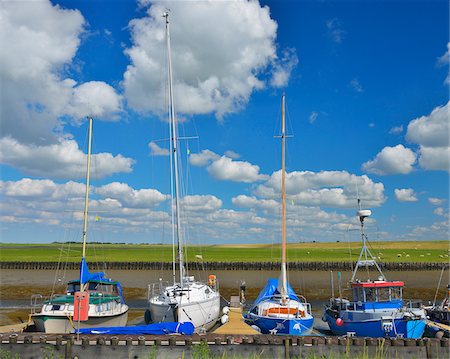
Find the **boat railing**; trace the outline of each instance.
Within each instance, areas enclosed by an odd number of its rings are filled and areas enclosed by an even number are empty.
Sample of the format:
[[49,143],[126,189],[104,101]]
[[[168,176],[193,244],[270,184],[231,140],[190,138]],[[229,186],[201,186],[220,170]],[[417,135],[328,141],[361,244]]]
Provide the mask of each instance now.
[[422,300],[416,299],[411,299],[409,300],[404,300],[404,306],[409,309],[419,309],[423,307],[423,303]]
[[50,299],[50,297],[48,296],[44,296],[40,294],[33,294],[31,297],[31,314],[34,314],[38,312],[37,309],[42,307],[45,302],[46,301]]
[[[307,302],[306,298],[300,295],[298,295],[299,303],[300,303],[306,307],[307,313],[311,314],[311,304],[308,302]],[[280,294],[273,294],[275,295],[271,295],[263,297],[261,300],[274,299],[278,301],[279,300],[281,301],[283,298],[284,297]],[[296,302],[298,301],[293,300]],[[288,299],[291,300],[293,299]]]
[[148,287],[148,301],[152,298],[158,297],[162,295],[165,289],[166,288],[172,285],[173,284],[167,281],[160,281],[158,282],[149,284]]

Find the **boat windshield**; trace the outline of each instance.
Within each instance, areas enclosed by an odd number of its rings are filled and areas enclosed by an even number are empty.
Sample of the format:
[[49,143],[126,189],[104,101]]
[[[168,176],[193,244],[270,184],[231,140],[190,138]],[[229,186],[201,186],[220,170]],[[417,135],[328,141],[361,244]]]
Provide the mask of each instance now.
[[[117,289],[117,285],[109,284],[98,282],[89,282],[88,285],[88,291],[93,292],[107,293],[116,294],[117,296],[118,292]],[[80,291],[80,285],[79,281],[74,283],[69,283],[66,292],[68,294],[72,294],[72,296],[75,292]]]
[[353,287],[353,302],[385,302],[395,300],[402,300],[402,287],[393,286],[394,287]]

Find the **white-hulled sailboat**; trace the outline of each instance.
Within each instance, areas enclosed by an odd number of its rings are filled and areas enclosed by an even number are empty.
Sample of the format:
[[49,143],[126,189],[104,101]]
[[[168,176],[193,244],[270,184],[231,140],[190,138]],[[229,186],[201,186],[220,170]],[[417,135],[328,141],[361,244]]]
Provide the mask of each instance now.
[[179,269],[179,281],[174,280],[172,284],[161,283],[150,284],[148,293],[149,307],[145,316],[147,323],[170,322],[193,322],[196,332],[202,332],[211,328],[218,320],[220,313],[220,296],[218,286],[215,276],[210,275],[207,283],[196,280],[193,276],[188,276],[185,268],[183,254],[183,242],[180,215],[179,175],[178,162],[178,131],[174,105],[169,23],[168,15],[166,11],[163,16],[165,20],[168,70],[169,112],[171,139],[171,173],[173,177],[173,187],[174,195],[172,199],[173,203],[172,217],[173,235],[178,248],[177,252]]
[[313,325],[314,319],[311,313],[311,307],[304,297],[296,294],[289,284],[287,279],[286,248],[286,204],[285,181],[285,96],[283,93],[282,100],[282,131],[281,135],[282,149],[281,203],[282,211],[282,232],[281,251],[282,255],[281,270],[281,274],[279,279],[273,278],[269,279],[267,283],[253,304],[251,308],[245,316],[246,322],[259,328],[263,334],[294,335],[307,335],[311,333]]
[[90,179],[90,169],[92,134],[92,118],[89,118],[89,132],[85,197],[83,231],[82,256],[80,267],[80,277],[76,280],[69,281],[65,294],[59,294],[53,295],[40,306],[40,311],[36,312],[37,299],[43,297],[39,295],[32,295],[32,318],[38,331],[49,333],[68,333],[73,332],[80,328],[119,326],[123,326],[127,323],[128,313],[128,307],[125,303],[120,283],[105,277],[104,272],[90,273],[85,259],[87,234]]

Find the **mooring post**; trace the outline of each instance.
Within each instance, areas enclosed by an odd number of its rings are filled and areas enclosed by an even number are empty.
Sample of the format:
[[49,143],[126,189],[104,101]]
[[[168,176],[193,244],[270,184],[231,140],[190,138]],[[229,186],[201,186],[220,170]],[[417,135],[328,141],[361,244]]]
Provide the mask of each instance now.
[[114,336],[110,338],[110,342],[111,346],[117,346],[119,342],[119,338],[115,336]]
[[65,359],[72,359],[72,340],[69,338],[67,338],[65,346]]
[[286,338],[287,339],[284,339],[285,356],[285,359],[289,359],[290,357],[290,350],[291,340],[290,338]]

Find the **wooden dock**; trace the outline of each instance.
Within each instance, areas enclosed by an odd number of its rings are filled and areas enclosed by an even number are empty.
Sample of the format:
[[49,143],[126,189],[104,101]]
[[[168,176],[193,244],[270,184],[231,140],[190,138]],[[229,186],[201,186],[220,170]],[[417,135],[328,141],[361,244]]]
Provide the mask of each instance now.
[[231,306],[228,315],[229,319],[227,323],[224,324],[214,331],[213,334],[219,334],[242,335],[259,335],[260,333],[244,322],[242,310],[242,306],[240,304],[238,296],[232,296],[230,302]]

